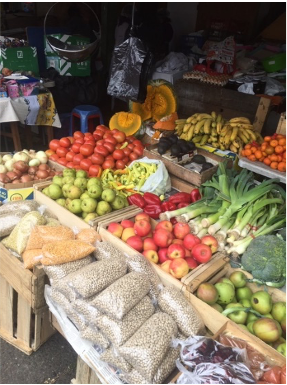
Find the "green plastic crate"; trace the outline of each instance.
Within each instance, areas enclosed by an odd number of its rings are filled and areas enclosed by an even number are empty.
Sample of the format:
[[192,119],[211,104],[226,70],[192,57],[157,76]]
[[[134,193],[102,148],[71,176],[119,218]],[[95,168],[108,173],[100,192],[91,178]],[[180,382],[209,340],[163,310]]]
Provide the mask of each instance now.
[[286,53],[281,53],[267,58],[262,61],[262,63],[263,67],[266,72],[276,72],[286,68]]

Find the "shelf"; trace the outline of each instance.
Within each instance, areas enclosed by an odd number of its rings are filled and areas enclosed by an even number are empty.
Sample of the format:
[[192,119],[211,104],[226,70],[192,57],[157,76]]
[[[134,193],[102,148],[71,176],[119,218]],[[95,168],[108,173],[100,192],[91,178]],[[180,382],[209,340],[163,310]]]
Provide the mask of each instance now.
[[239,158],[239,160],[238,165],[243,168],[245,168],[253,172],[269,178],[279,178],[281,182],[286,184],[286,174],[282,172],[280,172],[276,170],[271,169],[270,167],[266,165],[261,162],[256,161],[256,162],[251,161],[245,158]]

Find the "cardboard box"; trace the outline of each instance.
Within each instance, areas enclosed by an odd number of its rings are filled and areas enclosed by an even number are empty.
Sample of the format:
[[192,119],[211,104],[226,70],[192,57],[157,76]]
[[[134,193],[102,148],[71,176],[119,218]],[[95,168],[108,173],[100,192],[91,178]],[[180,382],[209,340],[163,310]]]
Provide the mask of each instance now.
[[[71,35],[63,34],[50,34],[52,35],[47,35],[53,37],[68,45],[84,46],[90,43],[90,39],[82,36]],[[45,55],[48,56],[58,56],[52,48],[48,42],[46,36],[44,38],[44,47]]]
[[0,70],[6,67],[14,71],[31,71],[35,77],[39,75],[38,57],[37,54],[37,47],[11,47],[9,48],[0,48]]

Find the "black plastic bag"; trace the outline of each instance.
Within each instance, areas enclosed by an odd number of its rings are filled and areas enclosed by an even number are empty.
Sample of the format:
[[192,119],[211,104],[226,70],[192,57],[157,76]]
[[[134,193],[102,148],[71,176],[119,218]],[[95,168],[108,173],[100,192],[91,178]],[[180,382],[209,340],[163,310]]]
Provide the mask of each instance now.
[[116,47],[115,47],[112,60],[111,72],[107,92],[111,96],[126,100],[131,100],[135,102],[144,102],[146,97],[147,89],[147,82],[152,63],[152,54],[146,46],[143,41],[136,37],[132,36]]

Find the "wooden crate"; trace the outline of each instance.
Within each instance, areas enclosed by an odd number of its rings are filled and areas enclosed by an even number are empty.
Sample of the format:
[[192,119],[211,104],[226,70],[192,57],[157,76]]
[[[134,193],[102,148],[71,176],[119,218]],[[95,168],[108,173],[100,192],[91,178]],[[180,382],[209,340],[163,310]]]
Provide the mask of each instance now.
[[280,117],[276,131],[277,135],[278,134],[286,135],[286,112],[285,112],[281,114]]
[[37,266],[34,268],[33,272],[23,267],[23,263],[16,257],[11,254],[1,243],[0,246],[0,337],[20,350],[29,355],[40,347],[55,331],[51,326],[49,322],[49,311],[46,305],[44,295],[44,285],[48,282],[45,274],[42,268]]
[[233,164],[232,160],[222,157],[199,148],[197,150],[197,154],[205,156],[207,161],[215,162],[214,166],[200,173],[187,169],[184,165],[178,164],[158,154],[157,149],[158,145],[150,145],[148,151],[146,148],[144,151],[144,156],[153,159],[161,160],[164,164],[170,175],[173,175],[195,186],[199,186],[206,181],[211,179],[211,178],[217,171],[219,162],[227,161],[227,166],[231,168]]

